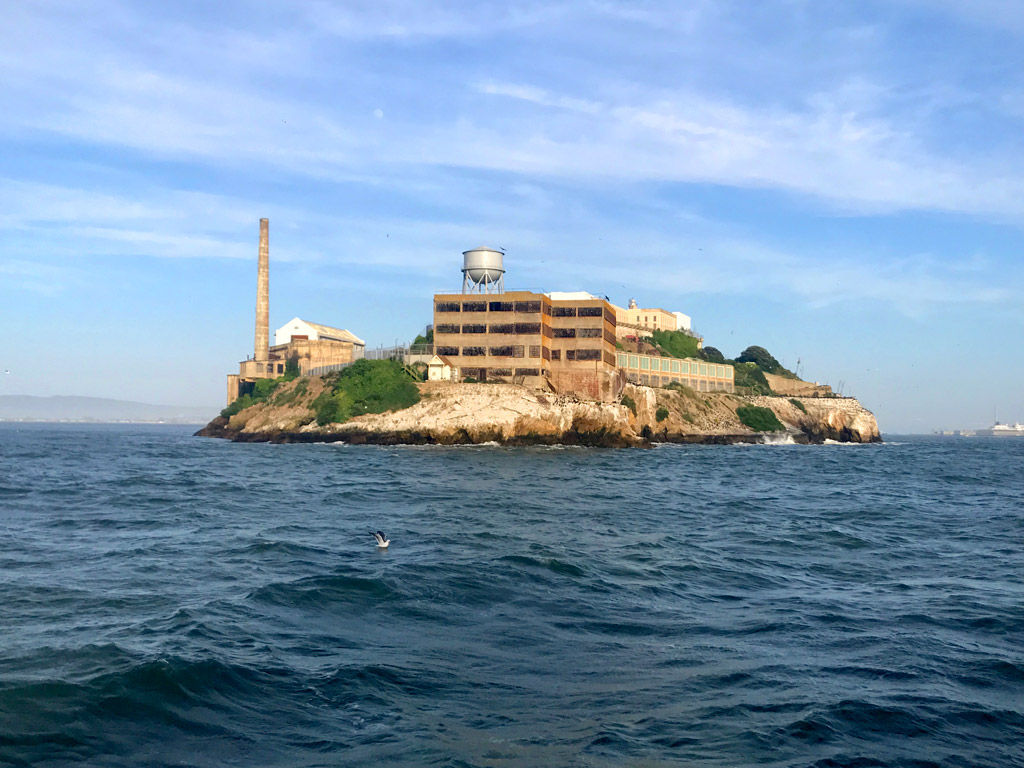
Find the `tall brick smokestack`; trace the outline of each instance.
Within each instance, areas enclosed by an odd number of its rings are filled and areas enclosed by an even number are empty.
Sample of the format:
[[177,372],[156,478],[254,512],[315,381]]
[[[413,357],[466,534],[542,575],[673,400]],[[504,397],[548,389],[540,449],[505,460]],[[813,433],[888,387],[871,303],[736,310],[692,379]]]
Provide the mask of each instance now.
[[254,356],[256,361],[264,362],[269,361],[269,220],[263,217],[260,221],[260,231],[258,265],[258,276],[255,333],[255,352]]

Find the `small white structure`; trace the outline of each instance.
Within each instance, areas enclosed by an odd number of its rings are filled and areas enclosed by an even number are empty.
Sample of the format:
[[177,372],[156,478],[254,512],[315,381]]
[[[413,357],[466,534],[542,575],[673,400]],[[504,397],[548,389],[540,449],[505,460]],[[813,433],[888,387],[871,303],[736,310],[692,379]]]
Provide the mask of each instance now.
[[677,330],[691,330],[691,317],[680,312],[677,311],[672,313],[675,317],[677,321]]
[[454,367],[449,359],[443,356],[438,355],[434,355],[427,364],[427,381],[450,381],[458,378],[458,369]]
[[289,343],[294,339],[323,340],[348,342],[357,347],[365,348],[365,342],[347,330],[304,321],[296,317],[275,331],[275,345],[281,345]]
[[602,298],[583,291],[571,291],[569,292],[548,292],[544,294],[553,301],[592,300]]

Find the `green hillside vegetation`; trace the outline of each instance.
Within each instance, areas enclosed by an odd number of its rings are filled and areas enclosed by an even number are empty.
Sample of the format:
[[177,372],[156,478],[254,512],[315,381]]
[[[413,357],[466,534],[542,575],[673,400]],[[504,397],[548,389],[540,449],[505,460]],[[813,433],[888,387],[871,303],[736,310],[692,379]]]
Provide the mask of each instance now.
[[785,427],[770,408],[749,405],[737,407],[736,412],[739,419],[745,426],[756,432],[767,432],[784,431]]
[[736,359],[737,362],[744,363],[755,363],[763,372],[781,376],[792,379],[798,378],[795,374],[782,366],[777,359],[772,356],[765,348],[758,346],[748,346]]
[[420,399],[419,391],[408,372],[399,363],[389,360],[372,361],[363,359],[354,363],[328,379],[330,385],[312,404],[318,424],[340,423],[362,414],[400,410],[416,404]]
[[748,388],[754,394],[772,395],[772,391],[762,371],[755,362],[747,362],[726,361],[734,367],[734,386]]
[[651,342],[663,355],[676,358],[692,358],[698,355],[698,339],[679,331],[673,331],[653,330],[651,338]]
[[237,399],[221,411],[221,416],[228,418],[253,405],[267,401],[282,384],[293,380],[299,375],[297,361],[293,365],[290,359],[286,364],[286,373],[276,378],[258,379],[254,384],[252,393],[243,395]]

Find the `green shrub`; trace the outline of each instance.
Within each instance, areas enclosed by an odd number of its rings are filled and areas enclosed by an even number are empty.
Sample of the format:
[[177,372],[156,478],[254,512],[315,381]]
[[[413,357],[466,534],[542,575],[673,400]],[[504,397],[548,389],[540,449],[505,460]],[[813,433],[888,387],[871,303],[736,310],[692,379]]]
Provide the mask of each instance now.
[[637,413],[635,401],[628,395],[623,395],[620,401],[620,403],[628,408],[636,416]]
[[806,408],[802,402],[794,398],[790,398],[790,403],[799,410],[805,414],[807,414]]
[[750,362],[733,362],[734,372],[734,385],[738,387],[743,387],[747,388],[756,394],[772,394],[772,391],[763,373],[756,363]]
[[784,431],[785,427],[770,408],[757,406],[746,405],[737,407],[736,411],[739,421],[755,432],[767,432]]
[[356,362],[341,371],[331,387],[319,395],[313,404],[318,424],[339,423],[363,414],[399,410],[412,406],[420,400],[418,389],[408,373],[401,364],[391,360],[372,361],[363,359]]
[[656,412],[656,419],[659,423],[663,421],[668,418],[669,412],[667,408],[663,407],[659,407]]
[[235,400],[221,411],[221,416],[229,419],[240,411],[257,403],[250,394],[245,394]]
[[688,334],[678,331],[672,331],[654,330],[651,337],[652,343],[665,355],[677,358],[689,358],[696,357],[698,352],[698,340]]
[[301,371],[297,354],[294,354],[286,360],[285,367],[284,378],[287,380],[292,380],[301,375]]

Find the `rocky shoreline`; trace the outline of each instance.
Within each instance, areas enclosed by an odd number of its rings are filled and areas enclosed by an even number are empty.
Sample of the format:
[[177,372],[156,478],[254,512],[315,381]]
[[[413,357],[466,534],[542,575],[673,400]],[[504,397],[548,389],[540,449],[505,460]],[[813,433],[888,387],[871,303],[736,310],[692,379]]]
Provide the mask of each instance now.
[[[647,447],[657,443],[706,444],[718,445],[767,442],[822,443],[828,440],[857,443],[881,442],[875,417],[852,398],[825,398],[747,397],[731,394],[658,389],[628,385],[625,392],[629,405],[595,402],[504,384],[458,384],[438,382],[420,384],[421,402],[400,411],[360,416],[341,424],[317,425],[311,405],[324,386],[316,377],[310,377],[299,396],[289,383],[273,400],[250,407],[228,419],[220,416],[194,434],[238,442],[311,443],[341,442],[356,445],[457,445],[495,443],[508,446],[553,445],[620,448]],[[762,433],[747,429],[735,414],[737,406],[754,405],[770,409],[786,428],[784,432]]]

